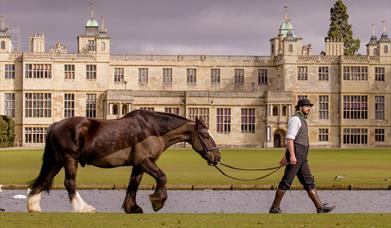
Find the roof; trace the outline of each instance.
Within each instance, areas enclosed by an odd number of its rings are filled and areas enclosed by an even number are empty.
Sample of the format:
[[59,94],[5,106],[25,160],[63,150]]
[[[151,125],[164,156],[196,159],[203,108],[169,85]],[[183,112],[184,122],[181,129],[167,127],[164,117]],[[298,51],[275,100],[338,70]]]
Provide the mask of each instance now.
[[98,27],[99,26],[97,21],[94,19],[92,18],[88,20],[86,24],[86,27]]

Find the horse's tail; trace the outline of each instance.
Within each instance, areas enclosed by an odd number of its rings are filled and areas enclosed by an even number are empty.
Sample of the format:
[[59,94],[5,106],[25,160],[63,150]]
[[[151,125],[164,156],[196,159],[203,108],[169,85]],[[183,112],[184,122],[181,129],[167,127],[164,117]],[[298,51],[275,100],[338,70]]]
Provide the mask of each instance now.
[[48,128],[47,132],[44,151],[42,161],[42,165],[39,174],[37,178],[29,182],[29,188],[33,191],[39,191],[46,190],[48,193],[52,187],[53,183],[54,176],[58,173],[62,166],[55,149],[53,143],[52,138],[51,129],[54,124],[53,124]]

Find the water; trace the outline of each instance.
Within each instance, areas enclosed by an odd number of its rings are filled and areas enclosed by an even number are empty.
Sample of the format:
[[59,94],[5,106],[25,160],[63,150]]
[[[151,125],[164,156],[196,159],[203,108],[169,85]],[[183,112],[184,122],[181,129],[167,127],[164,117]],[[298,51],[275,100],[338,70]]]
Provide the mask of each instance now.
[[[168,190],[168,198],[164,207],[158,213],[267,213],[274,197],[275,191],[259,190],[233,190],[223,191],[201,190]],[[323,203],[327,202],[331,205],[337,206],[333,213],[391,213],[391,191],[387,190],[323,190],[318,192]],[[121,208],[125,195],[125,190],[80,190],[79,193],[85,201],[95,207],[98,212],[124,212]],[[316,213],[316,210],[305,191],[287,191],[280,206],[285,213]],[[52,190],[49,195],[45,192],[42,196],[41,207],[44,212],[71,212],[72,209],[68,199],[68,193],[64,190]],[[22,190],[3,190],[0,194],[0,207],[6,211],[11,212],[26,212],[26,199],[16,199],[12,197],[19,194],[26,195],[28,191]],[[142,207],[145,213],[154,213],[150,204],[148,195],[152,194],[153,190],[139,190],[137,197],[137,201],[140,207]]]

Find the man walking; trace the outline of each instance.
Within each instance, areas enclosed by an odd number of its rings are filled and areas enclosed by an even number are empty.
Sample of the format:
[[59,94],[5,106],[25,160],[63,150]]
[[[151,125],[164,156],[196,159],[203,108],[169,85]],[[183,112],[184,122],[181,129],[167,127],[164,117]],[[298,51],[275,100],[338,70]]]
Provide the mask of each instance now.
[[287,137],[286,135],[287,143],[287,149],[285,155],[280,162],[281,165],[287,165],[283,176],[276,191],[274,200],[268,213],[281,213],[280,203],[287,189],[288,191],[296,175],[301,183],[316,207],[318,213],[327,213],[335,209],[335,205],[330,207],[325,204],[322,204],[316,192],[315,187],[314,179],[311,173],[307,159],[309,144],[308,130],[307,123],[305,119],[309,114],[310,110],[313,105],[308,99],[300,99],[295,107],[296,113],[289,119]]

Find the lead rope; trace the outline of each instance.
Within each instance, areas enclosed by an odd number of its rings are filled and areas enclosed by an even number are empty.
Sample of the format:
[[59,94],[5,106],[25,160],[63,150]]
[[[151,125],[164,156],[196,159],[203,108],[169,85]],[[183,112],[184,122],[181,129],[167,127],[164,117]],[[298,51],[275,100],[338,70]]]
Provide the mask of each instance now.
[[244,179],[231,176],[227,174],[218,167],[215,165],[214,167],[221,173],[225,176],[232,179],[242,181],[250,181],[259,180],[267,177],[278,171],[282,166],[281,167],[277,167],[271,172],[263,176],[256,178],[248,179]]
[[219,164],[226,167],[237,170],[250,171],[264,171],[273,170],[281,167],[283,166],[279,166],[268,168],[242,168],[236,167],[226,164],[225,164],[221,162],[217,163]]

